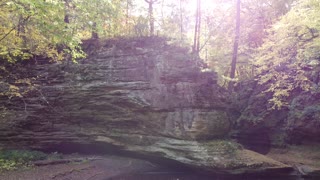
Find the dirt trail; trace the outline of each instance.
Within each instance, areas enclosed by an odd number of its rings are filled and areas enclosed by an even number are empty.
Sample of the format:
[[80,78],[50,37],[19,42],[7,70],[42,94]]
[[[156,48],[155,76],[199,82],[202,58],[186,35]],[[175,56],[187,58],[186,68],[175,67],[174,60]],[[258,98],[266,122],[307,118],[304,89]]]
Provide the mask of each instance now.
[[[212,177],[204,176],[203,177],[193,173],[183,172],[182,174],[147,161],[132,158],[115,156],[93,156],[75,155],[69,156],[65,155],[62,160],[58,160],[59,164],[48,162],[39,162],[39,166],[33,166],[33,167],[4,172],[0,174],[0,180],[133,180],[156,179],[166,180],[176,179],[185,180],[206,179],[212,179]],[[307,174],[320,172],[320,146],[309,145],[307,146],[292,146],[286,149],[272,149],[267,156],[278,161],[297,168],[297,172],[302,169],[304,171],[308,170]],[[60,163],[65,160],[67,162]],[[71,163],[67,161],[71,159]]]
[[320,146],[318,145],[301,145],[297,146],[291,146],[285,149],[273,149],[266,155],[269,157],[273,159],[275,159],[281,162],[286,164],[293,165],[302,164],[314,167],[315,168],[319,168],[320,170]]
[[86,161],[80,162],[75,162],[60,164],[52,164],[21,169],[13,171],[3,172],[5,173],[0,174],[0,180],[104,180],[121,175],[122,174],[141,173],[147,171],[151,171],[159,169],[158,166],[147,161],[140,160],[136,159],[113,156],[105,156],[103,157],[81,157]]
[[269,157],[276,160],[288,165],[294,167],[297,172],[303,176],[312,177],[317,178],[315,179],[320,179],[320,146],[315,144],[306,144],[304,145],[294,146],[290,146],[285,149],[271,149],[271,151],[266,155]]

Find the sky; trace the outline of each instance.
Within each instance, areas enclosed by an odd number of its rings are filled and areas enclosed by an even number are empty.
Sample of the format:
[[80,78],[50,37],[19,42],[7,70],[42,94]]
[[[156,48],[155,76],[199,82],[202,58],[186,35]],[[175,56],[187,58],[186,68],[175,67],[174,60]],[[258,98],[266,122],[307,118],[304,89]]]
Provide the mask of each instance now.
[[[179,7],[179,0],[158,0],[154,5],[154,9],[161,9],[163,5],[163,7],[169,7],[169,5],[175,4],[176,5]],[[213,9],[216,5],[216,3],[214,3],[218,0],[201,0],[201,6],[203,10],[208,10]],[[197,0],[183,0],[183,5],[187,10],[188,11],[195,11],[196,7],[196,4]],[[146,0],[133,0],[133,4],[137,6],[139,10],[140,9],[146,9],[148,8],[148,4],[144,1]],[[165,11],[166,8],[164,8]],[[141,11],[140,12],[141,14]]]

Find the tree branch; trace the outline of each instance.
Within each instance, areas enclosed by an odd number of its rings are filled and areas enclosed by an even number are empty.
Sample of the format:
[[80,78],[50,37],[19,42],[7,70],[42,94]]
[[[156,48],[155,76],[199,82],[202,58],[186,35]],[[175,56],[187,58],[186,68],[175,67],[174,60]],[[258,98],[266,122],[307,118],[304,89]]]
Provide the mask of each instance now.
[[[14,26],[12,29],[1,38],[0,37],[0,42],[6,38],[17,26]],[[23,22],[26,22],[31,16],[30,14],[28,17],[23,20]]]
[[15,25],[13,28],[0,39],[0,42],[6,38],[16,27]]

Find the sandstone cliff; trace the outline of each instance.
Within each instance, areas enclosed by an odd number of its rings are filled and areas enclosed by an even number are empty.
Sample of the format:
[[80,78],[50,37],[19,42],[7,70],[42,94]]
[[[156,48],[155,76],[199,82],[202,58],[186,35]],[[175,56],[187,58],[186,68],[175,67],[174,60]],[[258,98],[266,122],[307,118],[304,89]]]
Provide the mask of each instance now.
[[89,56],[75,64],[66,62],[61,63],[29,64],[24,66],[28,71],[23,75],[33,80],[34,89],[25,94],[23,98],[0,99],[7,109],[5,116],[1,117],[0,136],[0,148],[25,148],[43,149],[64,147],[65,152],[73,146],[90,148],[104,147],[103,151],[121,151],[132,152],[148,157],[173,160],[195,168],[203,169],[210,172],[245,173],[291,169],[283,164],[242,148],[239,144],[226,139],[230,130],[230,118],[224,92],[216,83],[216,74],[212,72],[201,72],[201,61],[195,59],[188,53],[188,49],[170,45],[163,38],[141,38],[128,40],[112,40],[101,42],[89,42],[85,44]]

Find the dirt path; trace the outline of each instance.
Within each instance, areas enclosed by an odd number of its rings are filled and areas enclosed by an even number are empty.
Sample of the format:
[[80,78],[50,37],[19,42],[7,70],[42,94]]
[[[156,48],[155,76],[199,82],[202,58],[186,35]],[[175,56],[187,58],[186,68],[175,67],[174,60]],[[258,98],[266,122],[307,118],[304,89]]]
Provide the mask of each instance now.
[[291,146],[286,149],[272,149],[267,155],[267,156],[277,160],[286,164],[292,165],[301,164],[312,166],[312,167],[320,169],[320,146],[318,145],[300,145],[298,146]]
[[[147,161],[131,158],[115,156],[95,156],[73,155],[71,156],[64,156],[62,160],[58,160],[59,164],[43,162],[38,163],[41,166],[35,166],[28,168],[20,169],[12,171],[8,171],[0,174],[0,180],[141,180],[148,179],[174,180],[178,179],[183,180],[212,179],[212,177],[205,176],[201,177],[196,174],[185,172],[182,173],[171,171],[153,163]],[[309,146],[292,146],[285,150],[283,149],[272,149],[267,156],[271,158],[294,167],[303,171],[320,172],[320,146],[307,145]],[[69,159],[77,161],[68,162]],[[67,160],[66,163],[62,161]]]
[[[106,180],[118,176],[122,174],[141,173],[145,171],[151,171],[155,170],[159,168],[158,166],[147,161],[140,160],[136,159],[113,156],[105,156],[103,157],[90,157],[89,160],[82,162],[75,162],[60,164],[54,164],[39,166],[32,167],[25,169],[21,169],[13,171],[3,172],[5,173],[0,174],[0,180]],[[88,157],[80,157],[86,159]]]
[[295,168],[297,172],[299,172],[303,175],[309,175],[316,176],[320,178],[320,145],[308,144],[307,145],[291,146],[285,149],[271,149],[271,151],[266,155],[269,157],[276,160],[288,165],[289,165]]

